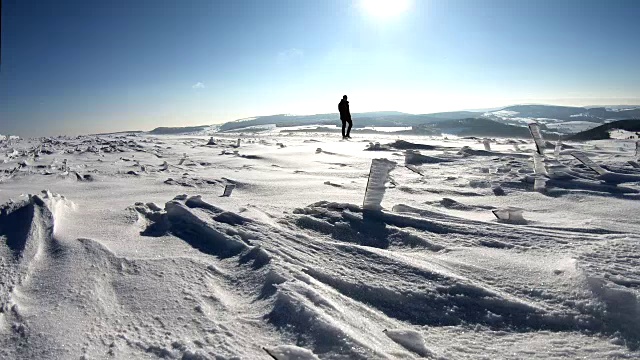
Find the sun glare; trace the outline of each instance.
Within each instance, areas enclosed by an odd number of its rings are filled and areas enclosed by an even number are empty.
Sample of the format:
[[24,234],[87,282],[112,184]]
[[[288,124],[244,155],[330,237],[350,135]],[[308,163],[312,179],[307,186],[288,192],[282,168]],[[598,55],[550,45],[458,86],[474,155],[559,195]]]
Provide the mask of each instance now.
[[361,0],[361,6],[364,11],[369,15],[373,17],[383,19],[396,17],[408,11],[412,4],[412,0]]

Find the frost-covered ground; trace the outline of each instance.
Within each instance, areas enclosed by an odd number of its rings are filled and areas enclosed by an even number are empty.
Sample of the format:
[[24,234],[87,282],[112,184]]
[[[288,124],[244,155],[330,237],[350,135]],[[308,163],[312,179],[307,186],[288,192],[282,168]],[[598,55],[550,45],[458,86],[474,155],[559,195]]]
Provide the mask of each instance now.
[[[0,145],[4,161],[0,168],[0,237],[0,359],[91,359],[270,359],[331,359],[396,359],[427,358],[460,359],[637,358],[640,335],[640,190],[638,183],[606,184],[567,153],[578,148],[613,173],[640,174],[627,161],[634,160],[634,142],[610,141],[566,145],[556,160],[551,146],[546,163],[549,174],[543,192],[533,192],[532,142],[502,139],[492,142],[489,152],[479,140],[409,137],[398,143],[396,135],[380,135],[340,142],[333,135],[301,134],[244,137],[239,148],[234,137],[217,137],[210,146],[206,137],[166,136],[100,136],[23,141]],[[387,158],[399,164],[391,174],[381,213],[363,213],[361,207],[370,164],[373,158]],[[498,221],[491,210],[521,208],[524,220]],[[230,197],[220,197],[226,184],[237,185]]]

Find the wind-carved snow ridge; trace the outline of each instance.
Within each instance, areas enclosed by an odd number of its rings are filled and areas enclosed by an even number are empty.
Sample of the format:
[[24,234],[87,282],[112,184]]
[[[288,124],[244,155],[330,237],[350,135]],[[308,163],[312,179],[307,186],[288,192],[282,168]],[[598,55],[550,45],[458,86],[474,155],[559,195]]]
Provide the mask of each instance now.
[[[439,326],[472,323],[498,328],[516,328],[522,331],[550,330],[555,331],[598,331],[608,334],[617,334],[632,347],[638,340],[637,332],[630,326],[632,322],[600,310],[598,304],[610,303],[615,295],[593,297],[594,292],[598,294],[589,278],[582,278],[578,269],[572,270],[577,275],[570,275],[579,291],[553,293],[552,289],[542,290],[539,294],[530,292],[525,288],[515,289],[478,280],[474,274],[453,274],[448,271],[447,261],[442,259],[452,238],[457,245],[471,244],[507,251],[511,249],[562,248],[565,242],[576,241],[576,236],[583,237],[585,241],[596,241],[597,237],[572,233],[538,229],[470,221],[401,205],[394,207],[394,211],[422,215],[418,218],[384,212],[369,220],[361,215],[361,209],[353,205],[321,202],[295,212],[304,215],[296,220],[297,225],[312,232],[319,233],[339,241],[377,247],[396,253],[404,250],[406,243],[390,244],[379,239],[407,239],[409,231],[423,234],[410,239],[420,239],[423,246],[435,241],[437,247],[431,249],[439,252],[430,260],[421,262],[414,258],[405,265],[398,263],[398,255],[391,257],[380,251],[366,251],[362,248],[356,252],[367,253],[369,267],[381,267],[377,269],[359,267],[358,275],[345,275],[345,271],[314,268],[307,270],[308,274],[352,298],[380,310],[389,317],[421,325]],[[335,257],[338,268],[349,268],[350,261],[342,255]],[[420,263],[419,267],[410,271],[412,277],[417,276],[421,280],[388,275],[401,274]],[[633,295],[626,294],[625,309],[638,305]],[[376,274],[388,274],[383,287],[376,286]],[[419,292],[410,283],[421,283],[423,287]],[[553,270],[558,274],[565,274],[565,270]],[[376,243],[373,234],[380,234]]]
[[393,340],[399,344],[417,354],[422,357],[435,357],[435,354],[431,350],[427,348],[424,340],[422,336],[419,332],[412,330],[401,330],[396,329],[392,330],[385,330],[386,335]]
[[426,238],[421,237],[414,232],[402,230],[398,227],[388,227],[386,223],[379,220],[386,215],[363,211],[358,205],[335,203],[323,201],[306,207],[294,210],[294,214],[300,215],[293,219],[298,227],[329,235],[336,240],[368,246],[386,249],[392,246],[411,248],[422,248],[434,251],[444,250],[444,246],[432,242]]
[[187,198],[186,195],[177,197],[165,205],[165,210],[155,210],[144,204],[136,204],[136,210],[154,222],[141,234],[145,235],[160,236],[169,231],[187,242],[194,247],[208,254],[223,257],[228,257],[236,255],[248,249],[251,244],[249,236],[244,236],[240,233],[236,233],[231,236],[227,231],[230,225],[243,225],[252,221],[237,214],[225,211],[217,207],[204,202],[199,196]]
[[599,310],[603,319],[604,325],[609,331],[615,332],[621,342],[627,342],[628,346],[635,348],[640,347],[640,328],[638,324],[640,320],[640,274],[637,270],[640,266],[640,257],[635,255],[640,248],[640,239],[634,238],[614,240],[595,247],[590,251],[581,255],[582,265],[586,274],[589,286],[594,295],[602,301],[603,305]]
[[[240,266],[248,267],[243,278],[254,286],[251,295],[256,301],[265,301],[273,305],[265,315],[268,321],[283,331],[294,331],[297,345],[310,348],[319,356],[338,352],[353,358],[386,357],[377,349],[382,343],[402,353],[403,349],[381,333],[385,328],[397,326],[397,320],[390,319],[361,303],[361,299],[351,297],[348,290],[350,286],[334,282],[338,275],[324,270],[327,258],[323,256],[312,256],[322,247],[333,257],[343,258],[349,262],[359,262],[372,255],[357,248],[311,238],[301,233],[294,219],[283,222],[289,229],[282,229],[228,212],[197,197],[179,196],[166,204],[164,211],[153,205],[136,204],[135,209],[148,223],[143,229],[143,234],[157,236],[172,233],[202,252],[223,259],[235,259]],[[403,246],[418,246],[429,247],[434,251],[441,248],[407,232],[398,231],[396,237]],[[375,339],[359,330],[362,326],[375,328]],[[379,320],[365,320],[360,318],[359,312],[364,312]],[[354,211],[361,211],[359,207],[353,206]]]
[[[142,233],[157,236],[164,234],[174,234],[202,252],[222,259],[233,260],[241,267],[233,271],[241,271],[243,282],[249,284],[249,289],[238,289],[251,299],[270,304],[270,309],[263,315],[267,321],[283,331],[294,331],[297,345],[310,348],[318,355],[336,353],[353,358],[385,357],[379,351],[380,341],[374,341],[366,334],[362,334],[359,329],[363,322],[352,310],[371,312],[366,307],[308,275],[315,268],[321,267],[327,258],[315,258],[311,255],[325,245],[302,234],[249,219],[205,202],[199,197],[179,196],[166,204],[164,211],[152,205],[136,204],[135,209],[148,223]],[[400,351],[399,347],[384,338],[382,332],[384,328],[378,326],[377,337]],[[340,247],[330,246],[331,253],[340,252]],[[366,320],[367,326],[375,326],[373,320]],[[291,352],[291,348],[276,348],[277,352],[284,350]]]
[[[331,351],[336,344],[317,342],[332,334],[345,335],[332,321],[334,315],[319,314],[317,308],[329,307],[333,311],[340,307],[318,293],[325,285],[337,292],[344,301],[360,303],[383,313],[389,318],[423,325],[444,326],[470,322],[499,328],[504,327],[531,331],[547,329],[555,331],[612,331],[599,314],[588,309],[574,309],[570,305],[574,300],[554,310],[551,305],[563,298],[551,296],[519,298],[502,288],[480,283],[460,274],[452,274],[439,258],[428,261],[410,261],[384,252],[420,247],[436,252],[445,250],[446,237],[456,233],[457,241],[475,242],[482,246],[501,249],[523,248],[530,244],[519,239],[537,237],[536,246],[562,246],[562,236],[548,236],[542,231],[495,225],[449,220],[441,215],[427,218],[427,212],[396,206],[395,211],[403,210],[421,214],[420,218],[390,213],[381,213],[372,217],[355,205],[322,202],[297,210],[290,220],[284,222],[293,232],[280,230],[224,210],[205,202],[199,197],[180,196],[166,204],[164,212],[137,204],[137,210],[153,222],[144,232],[157,234],[170,231],[204,253],[224,258],[235,257],[239,263],[248,264],[256,271],[265,268],[260,276],[261,290],[255,296],[264,299],[276,294],[275,307],[267,317],[279,327],[293,325],[301,341],[321,352]],[[317,236],[305,237],[302,245],[299,229],[324,236],[339,243],[322,241],[324,251],[330,254],[336,267],[316,266],[314,262],[325,260],[308,258],[308,252],[313,249]],[[377,285],[376,274],[387,274],[383,286]],[[442,238],[435,244],[419,232]],[[357,272],[343,272],[352,265],[360,264]],[[421,290],[414,289],[416,281],[424,285]],[[318,316],[329,316],[324,325]],[[624,326],[614,330],[627,334]],[[584,284],[584,293],[588,293],[589,285]],[[365,345],[354,338],[359,347]],[[396,239],[392,244],[384,239]],[[366,262],[368,269],[361,269]],[[357,244],[369,246],[370,250]]]
[[280,360],[320,360],[317,356],[310,351],[306,349],[294,346],[288,345],[279,346],[270,348],[265,348],[265,350],[269,355],[275,359]]
[[[420,356],[437,357],[444,350],[430,345],[418,327],[479,326],[498,331],[577,333],[581,332],[602,332],[631,347],[638,338],[633,310],[637,300],[632,289],[637,279],[614,278],[622,288],[615,289],[611,283],[583,273],[572,261],[556,258],[545,275],[532,263],[533,276],[545,276],[551,284],[572,284],[568,292],[557,286],[545,290],[529,288],[527,277],[504,282],[490,280],[495,274],[461,266],[455,248],[473,245],[493,251],[513,251],[511,257],[522,251],[563,246],[563,241],[576,240],[576,233],[557,231],[552,235],[538,229],[460,219],[437,212],[397,205],[392,212],[367,212],[357,205],[321,202],[298,209],[280,221],[279,226],[249,218],[203,200],[200,196],[181,195],[166,203],[163,209],[153,204],[136,204],[132,209],[140,215],[141,234],[148,237],[176,236],[212,260],[203,274],[192,261],[179,261],[205,283],[184,283],[182,293],[201,318],[198,322],[239,319],[240,314],[254,318],[251,331],[270,325],[291,341],[263,339],[253,346],[263,346],[272,354],[286,358],[387,358]],[[140,331],[131,334],[119,329],[126,323],[128,309],[153,300],[166,308],[168,303],[156,298],[132,298],[128,289],[139,285],[131,280],[169,269],[153,262],[119,258],[95,240],[81,239],[71,243],[54,237],[55,215],[72,209],[68,201],[57,195],[31,196],[19,205],[8,205],[0,217],[1,225],[18,218],[27,220],[14,234],[2,226],[2,234],[11,238],[5,250],[17,263],[24,262],[44,288],[30,287],[24,276],[13,279],[17,293],[3,289],[2,332],[15,335],[5,337],[6,341],[31,341],[31,328],[49,320],[49,315],[34,316],[32,308],[23,315],[20,304],[40,292],[63,286],[59,279],[73,285],[82,280],[94,290],[59,299],[64,311],[73,311],[75,301],[92,306],[75,315],[87,319],[97,316],[107,332],[95,332],[95,341],[107,341],[115,331],[117,341],[111,340],[113,355],[137,350],[163,358],[210,358],[213,349],[201,344],[199,350],[183,342],[165,343],[152,332]],[[71,327],[67,333],[86,331],[84,327]],[[583,234],[582,241],[595,241],[595,237]],[[48,349],[54,344],[45,342],[36,348]],[[172,314],[159,316],[161,324]],[[157,292],[166,280],[159,280]],[[171,300],[177,294],[167,293]]]
[[27,195],[26,199],[5,204],[0,208],[0,239],[5,240],[0,243],[0,255],[4,271],[0,272],[0,334],[10,334],[4,339],[21,343],[28,340],[29,334],[28,325],[24,323],[21,301],[21,285],[28,283],[37,270],[39,263],[57,251],[58,245],[57,241],[54,237],[54,230],[56,226],[55,218],[73,204],[60,195],[55,195],[48,191],[44,191],[38,195]]
[[406,150],[405,155],[405,164],[414,165],[430,164],[434,164],[450,162],[452,160],[439,158],[423,155],[417,151],[413,150]]

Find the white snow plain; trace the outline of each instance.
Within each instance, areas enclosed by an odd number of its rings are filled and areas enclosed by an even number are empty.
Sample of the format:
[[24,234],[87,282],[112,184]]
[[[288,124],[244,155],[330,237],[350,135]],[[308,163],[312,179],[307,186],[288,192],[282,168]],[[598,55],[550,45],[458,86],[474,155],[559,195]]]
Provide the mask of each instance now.
[[[547,154],[544,174],[534,172],[532,140],[492,139],[490,152],[485,150],[481,140],[373,135],[342,142],[329,134],[297,133],[288,135],[244,136],[239,147],[234,135],[190,136],[113,135],[34,139],[1,144],[0,185],[0,297],[0,359],[388,359],[577,359],[639,358],[640,331],[640,187],[638,183],[606,183],[568,153],[578,149],[612,173],[640,174],[626,162],[634,159],[635,143],[616,140],[565,144],[557,159]],[[362,205],[370,164],[373,158],[386,158],[399,164],[391,173],[381,212],[363,212]],[[491,210],[518,211],[518,220],[497,220]],[[237,185],[231,196],[221,197],[225,184]],[[543,191],[532,191],[536,178]]]

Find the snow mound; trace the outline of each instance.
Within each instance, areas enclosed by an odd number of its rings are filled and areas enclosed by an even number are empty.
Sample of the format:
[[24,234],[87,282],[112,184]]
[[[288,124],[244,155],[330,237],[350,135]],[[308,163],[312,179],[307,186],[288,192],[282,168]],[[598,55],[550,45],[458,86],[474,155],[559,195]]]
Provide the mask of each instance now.
[[435,357],[434,353],[427,348],[423,337],[417,331],[411,330],[385,330],[385,334],[394,341],[409,350],[417,354],[422,357]]
[[431,145],[414,143],[403,140],[397,140],[389,144],[389,146],[395,149],[402,150],[434,150],[438,147]]
[[441,251],[444,247],[412,233],[395,227],[390,227],[383,221],[384,217],[368,212],[363,212],[362,208],[356,205],[325,202],[323,201],[304,208],[295,209],[294,214],[300,215],[293,220],[298,227],[311,230],[330,235],[337,240],[380,248],[399,247],[423,248],[435,251]]
[[430,204],[444,207],[444,208],[464,211],[485,210],[492,210],[493,208],[492,206],[478,205],[469,205],[461,203],[453,199],[445,197],[438,201],[428,202]]
[[499,220],[511,223],[518,224],[526,224],[526,221],[523,216],[523,209],[517,208],[507,208],[503,209],[497,209],[492,211],[493,213]]
[[378,142],[370,142],[365,149],[369,151],[382,151],[405,150],[434,150],[438,147],[431,145],[414,143],[403,140],[397,140],[393,142],[388,144],[381,144]]
[[281,360],[318,360],[320,359],[307,349],[302,348],[290,345],[282,345],[277,347],[265,348],[265,351],[271,356],[276,359]]
[[195,188],[198,187],[219,186],[225,183],[221,180],[211,179],[203,179],[195,177],[190,177],[185,175],[180,178],[168,178],[164,182],[165,184],[179,186]]
[[160,236],[170,232],[181,238],[194,247],[208,254],[224,257],[234,256],[249,248],[250,242],[246,238],[227,235],[225,228],[231,225],[240,225],[253,221],[237,214],[225,211],[217,207],[204,202],[200,196],[186,197],[186,195],[177,197],[166,203],[164,210],[157,211],[142,203],[136,204],[135,210],[151,222],[141,233],[156,236]]
[[474,156],[502,156],[514,158],[529,158],[530,156],[526,154],[510,153],[503,153],[495,151],[479,150],[473,149],[468,146],[464,146],[458,151],[458,155],[465,157]]
[[416,151],[410,150],[405,151],[405,163],[411,165],[434,164],[450,162],[452,160],[438,158],[429,156],[423,155]]

